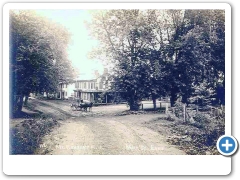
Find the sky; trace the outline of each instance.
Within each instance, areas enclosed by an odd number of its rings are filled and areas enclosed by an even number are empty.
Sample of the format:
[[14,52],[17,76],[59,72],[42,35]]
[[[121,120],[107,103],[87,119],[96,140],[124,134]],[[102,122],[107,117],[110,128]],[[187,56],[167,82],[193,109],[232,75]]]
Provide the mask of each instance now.
[[80,78],[83,79],[89,79],[94,77],[94,70],[98,70],[100,74],[103,72],[104,67],[101,61],[96,59],[90,59],[88,58],[88,54],[92,49],[92,48],[97,46],[98,45],[98,41],[93,39],[89,34],[89,33],[86,27],[84,21],[90,21],[91,17],[90,12],[89,14],[87,10],[36,10],[37,14],[44,16],[52,20],[53,21],[61,24],[67,28],[71,35],[71,41],[69,45],[68,52],[70,61],[72,61],[72,65],[78,69],[79,70]]

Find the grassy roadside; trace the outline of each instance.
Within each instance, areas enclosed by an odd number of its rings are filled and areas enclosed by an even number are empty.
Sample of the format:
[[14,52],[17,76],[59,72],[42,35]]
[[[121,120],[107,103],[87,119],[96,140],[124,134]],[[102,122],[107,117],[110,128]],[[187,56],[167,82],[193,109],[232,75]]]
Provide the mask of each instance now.
[[26,154],[30,154],[28,155],[34,154],[34,152],[38,147],[41,142],[43,136],[50,132],[54,127],[59,126],[60,126],[60,123],[53,117],[48,114],[49,115],[47,115],[42,112],[37,110],[37,108],[36,104],[30,102],[27,106],[23,107],[23,112],[19,113],[17,117],[10,119],[10,150],[9,154],[15,155]]
[[59,122],[51,118],[43,119],[37,119],[31,118],[33,119],[26,119],[22,121],[18,124],[10,129],[10,154],[33,154],[36,148],[38,148],[38,147],[41,142],[42,137],[46,134],[50,132],[53,127],[58,126],[59,126]]
[[219,137],[224,134],[225,126],[225,121],[224,117],[209,117],[208,120],[202,120],[205,118],[201,118],[201,121],[189,122],[184,122],[180,119],[171,117],[172,118],[167,117],[163,118],[160,117],[145,123],[146,126],[161,134],[165,136],[169,144],[178,146],[178,148],[184,151],[189,155],[220,155],[216,147],[216,143]]

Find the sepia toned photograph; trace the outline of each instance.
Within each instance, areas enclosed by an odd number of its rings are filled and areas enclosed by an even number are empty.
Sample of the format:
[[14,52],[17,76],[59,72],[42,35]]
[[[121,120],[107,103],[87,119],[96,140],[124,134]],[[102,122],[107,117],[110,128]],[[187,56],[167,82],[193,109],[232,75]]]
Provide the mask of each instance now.
[[218,138],[225,134],[225,9],[82,9],[11,9],[9,13],[9,100],[10,108],[9,131],[9,155],[16,155],[184,155],[219,155],[216,145]]

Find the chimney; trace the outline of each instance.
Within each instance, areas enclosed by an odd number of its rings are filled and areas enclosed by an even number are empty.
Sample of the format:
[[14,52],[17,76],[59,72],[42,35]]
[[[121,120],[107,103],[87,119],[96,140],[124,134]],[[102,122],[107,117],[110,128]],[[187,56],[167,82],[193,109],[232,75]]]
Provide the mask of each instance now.
[[98,71],[99,70],[95,70],[94,75],[95,73],[95,78],[98,78],[100,75]]
[[104,68],[104,70],[103,74],[108,74],[108,69],[106,68]]

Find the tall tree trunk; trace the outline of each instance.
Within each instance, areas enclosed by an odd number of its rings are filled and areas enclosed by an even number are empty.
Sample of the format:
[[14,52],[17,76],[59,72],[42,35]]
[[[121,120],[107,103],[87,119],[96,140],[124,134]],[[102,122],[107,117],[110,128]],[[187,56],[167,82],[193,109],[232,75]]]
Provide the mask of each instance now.
[[157,106],[156,108],[156,97],[153,93],[152,97],[153,105],[154,110],[156,110]]
[[171,107],[173,107],[177,99],[177,93],[176,88],[172,88],[171,91],[171,95],[170,99]]
[[187,95],[186,94],[182,96],[182,103],[187,104],[188,107]]
[[15,74],[11,68],[10,71],[10,84],[9,91],[10,89],[9,94],[10,92],[9,97],[10,105],[9,103],[10,113],[10,117],[14,117],[13,116],[15,113],[17,109],[17,102],[16,89],[16,85]]
[[129,102],[130,110],[133,111],[138,111],[139,110],[139,106],[138,103],[134,97],[135,96],[131,97],[130,101]]
[[20,94],[19,99],[17,105],[17,110],[18,112],[22,111],[23,103],[23,97],[25,96],[21,95]]
[[10,43],[9,54],[10,61],[9,68],[9,75],[10,79],[9,88],[10,92],[9,90],[10,111],[10,117],[13,116],[17,109],[17,101],[16,90],[17,92],[16,83],[17,79],[16,74],[16,70],[17,48],[18,48],[17,46],[18,42],[17,44],[18,39],[16,34],[12,30],[12,23],[10,23],[10,30],[11,30],[9,34],[9,45]]
[[26,95],[25,97],[24,104],[26,106],[28,102],[29,96],[30,95]]
[[130,110],[133,111],[138,111],[139,109],[138,105],[133,103],[134,104],[130,104]]

